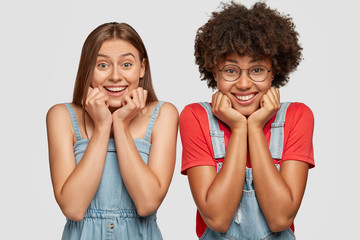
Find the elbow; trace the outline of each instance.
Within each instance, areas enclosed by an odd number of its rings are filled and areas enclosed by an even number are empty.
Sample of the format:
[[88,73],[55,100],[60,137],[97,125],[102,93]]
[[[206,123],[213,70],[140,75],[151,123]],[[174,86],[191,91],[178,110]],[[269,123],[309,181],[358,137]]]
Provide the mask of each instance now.
[[82,221],[84,219],[85,215],[85,211],[82,211],[78,209],[76,209],[65,207],[61,207],[61,209],[65,217],[71,220],[76,221]]
[[156,212],[160,205],[160,203],[152,202],[154,203],[147,202],[149,203],[144,202],[144,203],[137,205],[136,206],[137,211],[139,216],[144,217],[148,216]]
[[294,218],[292,218],[282,217],[268,222],[269,229],[273,232],[279,232],[283,231],[287,229],[292,225]]
[[209,228],[210,228],[214,231],[224,233],[228,231],[231,225],[232,221],[233,220],[227,217],[221,218],[223,217],[218,217],[213,219],[207,218],[205,216],[204,220]]

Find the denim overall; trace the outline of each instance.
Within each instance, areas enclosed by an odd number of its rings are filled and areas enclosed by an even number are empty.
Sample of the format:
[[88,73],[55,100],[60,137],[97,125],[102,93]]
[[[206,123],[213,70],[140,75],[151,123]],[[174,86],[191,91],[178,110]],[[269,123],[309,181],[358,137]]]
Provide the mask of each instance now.
[[[216,232],[208,227],[200,239],[208,240],[221,239],[230,239],[235,240],[239,239],[244,240],[256,240],[265,239],[282,240],[295,239],[294,233],[290,229],[280,232],[271,232],[264,217],[256,198],[255,191],[253,184],[252,169],[246,167],[246,175],[244,183],[242,199],[228,231],[225,233]],[[281,107],[277,113],[275,120],[271,126],[271,136],[269,149],[273,158],[281,160],[283,150],[284,124],[286,111],[289,103],[281,103]],[[211,139],[214,152],[214,157],[216,161],[220,158],[224,158],[225,154],[224,132],[220,130],[217,120],[212,113],[211,106],[207,103],[202,102],[201,104],[207,112],[209,121]],[[217,171],[220,171],[222,164],[218,162],[217,167]],[[276,166],[279,169],[278,163]]]
[[[118,239],[145,240],[157,240],[162,239],[161,234],[156,222],[156,213],[145,217],[140,217],[132,200],[124,184],[120,173],[115,143],[114,139],[110,138],[109,142],[104,169],[99,187],[95,196],[86,212],[84,219],[81,221],[75,221],[67,219],[62,238],[64,240],[113,240]],[[154,124],[159,110],[163,102],[159,102],[156,106],[150,118],[144,139],[134,139],[134,141],[143,161],[147,164],[151,146],[149,141]],[[82,139],[77,120],[71,105],[66,103],[66,105],[69,111],[77,140],[73,147],[77,165],[79,163],[89,143],[89,139]]]

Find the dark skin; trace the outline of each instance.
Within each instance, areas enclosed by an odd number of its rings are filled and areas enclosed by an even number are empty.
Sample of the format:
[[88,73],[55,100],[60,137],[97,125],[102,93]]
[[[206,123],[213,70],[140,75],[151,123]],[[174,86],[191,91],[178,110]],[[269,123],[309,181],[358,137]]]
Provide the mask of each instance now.
[[[280,107],[280,95],[278,89],[271,87],[271,82],[274,74],[269,74],[265,81],[260,83],[253,82],[247,74],[242,73],[239,79],[234,82],[228,82],[223,79],[219,71],[214,70],[214,76],[217,82],[217,87],[219,91],[214,94],[212,100],[212,109],[215,116],[228,125],[232,133],[230,137],[221,171],[217,174],[216,169],[211,166],[201,166],[188,169],[187,173],[192,193],[200,213],[208,226],[217,232],[226,232],[230,225],[241,200],[244,181],[247,155],[249,153],[253,174],[254,186],[256,190],[256,196],[271,231],[278,232],[290,227],[300,206],[306,186],[309,164],[300,161],[288,160],[282,163],[280,172],[275,166],[263,131],[264,126],[276,113]],[[250,56],[236,56],[231,62],[238,65],[242,69],[248,69],[252,64],[256,64]],[[271,69],[271,60],[264,60],[260,63]],[[228,59],[224,59],[223,65],[227,64]]]

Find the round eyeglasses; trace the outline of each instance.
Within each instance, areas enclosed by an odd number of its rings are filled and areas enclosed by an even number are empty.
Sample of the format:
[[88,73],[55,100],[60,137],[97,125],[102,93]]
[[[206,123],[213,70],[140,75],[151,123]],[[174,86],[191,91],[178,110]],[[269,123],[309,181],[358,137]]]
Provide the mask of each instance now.
[[229,64],[231,65],[226,65],[221,69],[219,69],[223,78],[227,81],[229,82],[233,82],[237,80],[240,76],[243,70],[248,70],[248,75],[251,80],[255,82],[262,82],[267,78],[269,73],[272,69],[268,70],[265,66],[261,65],[257,65],[250,67],[252,68],[245,69],[241,69],[236,65]]

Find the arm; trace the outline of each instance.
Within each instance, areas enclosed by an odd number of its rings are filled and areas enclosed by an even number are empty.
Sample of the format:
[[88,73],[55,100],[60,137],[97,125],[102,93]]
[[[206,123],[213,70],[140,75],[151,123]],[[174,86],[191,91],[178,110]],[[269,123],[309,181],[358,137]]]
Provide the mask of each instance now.
[[[170,103],[164,103],[161,108],[151,135],[152,142],[148,165],[144,163],[137,149],[128,127],[129,121],[122,117],[114,113],[114,134],[118,157],[120,170],[123,178],[124,183],[128,191],[136,206],[138,212],[140,216],[146,216],[151,214],[157,210],[164,198],[168,190],[172,178],[175,165],[176,151],[176,144],[178,124],[178,113],[176,108]],[[133,91],[133,99],[127,99],[127,104],[122,108],[128,108],[130,112],[136,112],[145,106],[145,97],[142,104],[136,100],[143,97],[137,97]],[[145,91],[141,89],[136,91]],[[139,92],[136,94],[141,95]]]
[[308,172],[308,164],[300,161],[293,161],[289,160],[282,163],[280,173],[275,167],[267,142],[263,133],[263,129],[264,125],[269,119],[280,107],[279,96],[278,90],[271,89],[264,97],[264,101],[262,104],[261,109],[250,116],[248,128],[249,140],[249,152],[253,171],[254,185],[256,192],[257,199],[266,219],[270,229],[275,232],[281,231],[289,228],[293,221],[300,206],[305,189]]
[[74,133],[68,111],[64,105],[56,105],[49,110],[46,121],[47,123],[48,143],[49,153],[50,168],[55,198],[65,216],[68,218],[78,221],[82,220],[86,211],[97,191],[101,178],[104,166],[111,125],[96,125],[91,139],[83,157],[77,167],[73,150],[74,138]]
[[[245,175],[245,170],[247,154],[247,129],[245,117],[231,108],[230,100],[219,91],[213,97],[213,113],[230,127],[232,132],[227,148],[223,164],[221,171],[217,175],[215,167],[209,166],[203,166],[193,167],[187,170],[190,187],[196,204],[204,220],[209,227],[218,232],[226,232],[230,226],[235,213],[241,199]],[[188,128],[183,131],[192,132],[193,123],[189,123]]]
[[270,229],[275,232],[281,231],[289,228],[293,221],[300,206],[305,189],[308,172],[308,164],[300,161],[295,161],[287,160],[282,163],[280,172],[276,169],[269,151],[268,145],[262,132],[253,129],[249,131],[249,147],[251,162],[253,170],[254,186],[256,190],[257,199],[266,219]]

